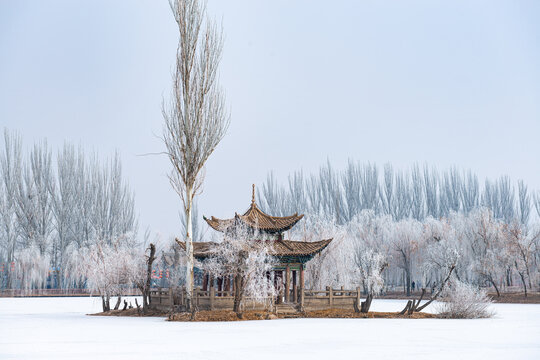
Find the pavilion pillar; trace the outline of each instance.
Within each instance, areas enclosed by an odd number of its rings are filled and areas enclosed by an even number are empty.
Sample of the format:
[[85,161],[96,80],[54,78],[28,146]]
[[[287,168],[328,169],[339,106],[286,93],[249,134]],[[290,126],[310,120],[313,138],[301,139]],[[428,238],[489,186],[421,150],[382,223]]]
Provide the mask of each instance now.
[[292,288],[293,302],[296,303],[298,302],[298,297],[297,278],[297,272],[298,271],[294,270],[292,272]]
[[289,303],[290,289],[290,268],[289,264],[287,264],[285,274],[285,295],[284,293],[285,298],[285,302]]
[[203,285],[202,289],[203,291],[207,291],[208,289],[208,282],[209,274],[205,272],[205,274],[203,276]]
[[218,277],[217,282],[218,292],[218,296],[223,296],[221,295],[223,294],[219,293],[223,291],[223,277]]
[[209,302],[210,310],[214,310],[214,301],[215,293],[214,282],[214,278],[213,276],[209,276],[209,283],[210,287],[209,294]]
[[283,271],[281,270],[277,270],[275,271],[274,272],[274,286],[277,291],[278,289],[277,303],[280,304],[282,303],[283,287]]
[[[225,290],[227,293],[231,291],[230,288],[231,282],[230,275],[227,275],[225,278],[224,292]],[[228,295],[230,294],[225,294]]]
[[305,283],[304,282],[304,264],[301,264],[300,266],[299,292],[299,296],[298,294],[299,300],[300,309],[303,310],[304,306],[304,287]]

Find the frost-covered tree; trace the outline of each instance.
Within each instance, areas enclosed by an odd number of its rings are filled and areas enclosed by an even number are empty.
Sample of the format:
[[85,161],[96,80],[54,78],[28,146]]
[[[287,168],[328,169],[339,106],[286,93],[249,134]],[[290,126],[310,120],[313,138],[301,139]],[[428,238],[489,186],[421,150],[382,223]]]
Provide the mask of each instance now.
[[540,231],[535,232],[529,231],[527,226],[517,222],[515,222],[507,226],[504,227],[504,234],[506,243],[508,247],[507,250],[513,264],[520,278],[523,288],[525,296],[527,296],[527,286],[532,289],[532,278],[534,274],[530,269],[533,267],[535,252],[537,252],[540,241]]
[[366,298],[361,304],[359,311],[366,314],[369,310],[373,297],[382,290],[384,284],[384,280],[382,273],[388,264],[387,262],[386,255],[381,252],[358,245],[355,252],[355,260],[357,267],[359,278],[363,285],[366,291]]
[[499,297],[500,293],[497,279],[502,276],[502,271],[508,261],[507,253],[504,246],[503,228],[500,222],[495,219],[491,211],[484,208],[472,212],[466,222],[464,232],[468,239],[472,257],[471,270],[478,275],[480,280],[486,281],[494,287]]
[[80,235],[75,232],[74,225],[78,216],[77,211],[78,198],[80,194],[79,182],[77,170],[77,154],[73,145],[65,144],[61,152],[58,153],[57,160],[57,170],[56,185],[52,190],[53,211],[55,230],[55,235],[53,239],[52,258],[53,267],[59,271],[58,280],[65,279],[65,267],[66,259],[69,255],[70,246]]
[[400,314],[409,313],[420,312],[436,300],[442,294],[451,278],[458,264],[460,257],[459,251],[454,245],[451,240],[452,235],[445,232],[446,223],[440,224],[435,221],[428,225],[424,234],[427,238],[422,266],[424,272],[434,272],[440,276],[436,278],[431,286],[432,290],[431,294],[426,302],[421,304],[426,294],[426,288],[424,287],[418,300],[410,300]]
[[91,173],[93,196],[92,223],[93,224],[95,237],[108,243],[128,232],[132,231],[136,226],[136,218],[133,205],[134,197],[128,185],[122,177],[122,168],[119,153],[115,153],[114,157],[110,161],[106,166],[102,166],[98,163],[94,163]]
[[153,264],[156,259],[156,247],[154,243],[150,243],[143,256],[139,255],[139,260],[137,263],[137,269],[135,270],[134,281],[135,284],[140,291],[142,295],[143,299],[143,312],[146,312],[150,305],[150,295],[152,271]]
[[[73,260],[76,266],[73,270],[77,272],[80,277],[85,279],[87,284],[88,288],[101,296],[103,311],[107,311],[111,310],[110,299],[114,296],[121,296],[126,290],[130,288],[137,278],[139,268],[138,263],[139,259],[138,254],[134,249],[133,240],[127,236],[122,236],[109,242],[99,241],[87,248],[80,251],[77,258]],[[118,299],[116,309],[120,303]]]
[[15,276],[20,280],[19,289],[26,290],[41,289],[45,287],[48,273],[50,268],[50,257],[48,253],[43,253],[36,243],[31,243],[29,246],[19,249],[16,254],[15,271]]
[[222,241],[212,248],[212,252],[209,258],[201,262],[200,266],[210,274],[217,277],[223,277],[232,276],[234,283],[234,301],[233,310],[241,318],[244,307],[244,299],[249,298],[256,302],[262,303],[267,302],[267,306],[271,305],[272,299],[278,294],[271,280],[267,275],[272,269],[276,261],[271,255],[272,241],[258,240],[257,232],[250,228],[244,227],[237,227],[234,231],[226,232]]
[[421,223],[412,219],[404,219],[394,224],[392,238],[393,249],[396,253],[394,258],[398,267],[402,269],[404,273],[407,297],[411,295],[411,287],[414,265],[416,259],[416,255],[424,244]]
[[226,133],[229,123],[229,118],[226,111],[224,94],[218,82],[218,70],[223,44],[222,31],[211,20],[206,18],[206,5],[197,0],[169,0],[170,6],[178,26],[179,40],[176,56],[176,66],[173,78],[173,88],[170,104],[163,104],[163,115],[165,122],[162,136],[166,147],[166,152],[173,167],[169,177],[171,184],[183,201],[187,227],[185,236],[187,257],[186,282],[188,304],[190,308],[193,289],[193,279],[192,212],[193,200],[203,181],[203,168],[206,162]]
[[530,214],[531,210],[531,197],[529,193],[527,185],[525,184],[523,180],[518,180],[518,199],[517,214],[517,218],[521,224],[526,225],[529,223]]
[[305,279],[307,288],[316,289],[321,289],[327,286],[333,286],[350,285],[354,284],[352,270],[354,267],[354,260],[350,255],[352,252],[352,243],[347,240],[345,227],[335,223],[334,219],[320,216],[311,216],[306,219],[304,224],[300,224],[291,230],[291,238],[297,238],[309,242],[318,241],[322,239],[333,239],[326,249],[309,261],[306,265]]
[[275,215],[273,216],[281,216],[285,211],[285,206],[283,197],[284,191],[278,184],[274,173],[270,171],[267,176],[266,181],[261,188],[262,189],[257,189],[258,198],[262,200],[261,204],[264,209],[268,212]]
[[52,194],[54,190],[54,180],[52,170],[52,161],[51,152],[45,140],[44,142],[34,144],[27,162],[23,168],[23,180],[18,184],[17,199],[17,214],[19,229],[19,236],[22,242],[23,247],[37,246],[41,255],[45,255],[51,246],[52,234],[54,229],[52,219],[53,215],[52,211],[53,207]]
[[2,151],[0,151],[0,262],[4,262],[5,279],[0,279],[0,287],[2,284],[8,288],[12,288],[14,275],[12,269],[15,259],[15,253],[17,249],[17,237],[18,233],[17,212],[17,189],[22,178],[21,174],[22,164],[22,152],[21,139],[19,135],[15,133],[11,133],[6,129],[4,129],[3,137],[4,141]]

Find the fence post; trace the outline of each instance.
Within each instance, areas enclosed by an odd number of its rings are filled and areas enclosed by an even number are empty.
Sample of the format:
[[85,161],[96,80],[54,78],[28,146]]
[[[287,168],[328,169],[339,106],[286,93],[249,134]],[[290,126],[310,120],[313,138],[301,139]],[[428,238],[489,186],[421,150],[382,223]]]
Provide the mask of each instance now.
[[211,283],[210,290],[209,298],[210,306],[210,310],[214,310],[214,305],[215,289],[213,285],[213,283]]
[[[357,287],[356,290],[356,298],[355,302],[357,309],[354,310],[356,311],[360,311],[361,301],[361,291],[360,287]],[[353,303],[353,307],[354,309],[354,305]]]
[[333,290],[331,286],[327,286],[326,289],[328,293],[329,301],[329,305],[332,306],[333,304]]

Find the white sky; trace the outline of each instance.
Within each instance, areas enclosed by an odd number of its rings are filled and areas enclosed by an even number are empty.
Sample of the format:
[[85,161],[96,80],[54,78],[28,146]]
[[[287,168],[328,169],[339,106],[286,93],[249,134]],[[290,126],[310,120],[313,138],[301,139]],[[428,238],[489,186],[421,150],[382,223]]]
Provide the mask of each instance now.
[[[226,1],[210,0],[208,6],[211,15],[223,20],[226,39],[220,77],[232,114],[230,131],[208,163],[205,189],[200,198],[200,214],[229,217],[249,206],[252,183],[261,184],[270,169],[282,180],[293,170],[315,171],[328,157],[338,169],[344,166],[348,158],[382,164],[388,161],[399,167],[425,162],[444,168],[454,165],[491,177],[506,174],[525,181],[532,187],[540,190],[540,1]],[[141,226],[168,234],[178,233],[180,201],[165,179],[170,166],[166,157],[142,157],[136,155],[164,150],[156,136],[162,132],[161,99],[169,93],[177,39],[175,24],[166,1],[35,1],[0,1],[0,126],[21,132],[27,145],[46,136],[53,147],[59,148],[66,139],[107,156],[117,149],[121,151],[126,175],[135,191]]]

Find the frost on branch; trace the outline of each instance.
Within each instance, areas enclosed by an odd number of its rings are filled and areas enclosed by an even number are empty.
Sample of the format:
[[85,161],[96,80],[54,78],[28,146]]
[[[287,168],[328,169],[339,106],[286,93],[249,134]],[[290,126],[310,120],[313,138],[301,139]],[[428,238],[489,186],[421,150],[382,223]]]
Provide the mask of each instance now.
[[109,244],[103,241],[98,242],[90,247],[82,249],[77,254],[78,258],[72,261],[78,265],[76,269],[80,278],[86,279],[86,285],[90,290],[99,294],[102,298],[103,311],[110,311],[110,298],[113,296],[119,296],[124,294],[125,290],[131,288],[138,275],[140,267],[140,256],[126,237],[121,237]]
[[232,276],[234,280],[234,305],[233,309],[240,317],[243,310],[245,298],[250,298],[253,302],[264,303],[269,307],[277,293],[268,274],[272,270],[276,260],[270,255],[271,241],[257,239],[257,233],[251,229],[243,229],[237,228],[234,232],[226,233],[222,241],[215,246],[211,257],[198,265],[213,276],[225,277]]
[[[368,312],[374,295],[378,294],[382,289],[384,284],[384,280],[381,274],[388,264],[386,258],[383,254],[372,249],[362,249],[360,246],[357,250],[355,260],[356,258],[357,270],[361,281],[367,294],[366,300],[361,303],[360,312],[364,313]],[[355,308],[357,312],[359,310]],[[355,305],[357,308],[358,304]]]
[[353,252],[352,243],[347,241],[346,230],[344,226],[337,225],[333,220],[326,217],[313,215],[306,218],[303,226],[298,226],[290,231],[291,238],[296,237],[308,242],[334,238],[327,248],[309,261],[306,265],[306,283],[308,288],[319,289],[329,286],[351,286],[355,283],[350,269],[354,269],[354,259],[350,256]]
[[16,253],[16,255],[19,261],[16,263],[15,274],[20,279],[20,288],[26,290],[45,287],[47,279],[47,274],[49,269],[50,259],[46,254],[42,254],[37,245],[31,245],[26,248],[22,249]]
[[384,217],[377,218],[373,211],[364,211],[352,220],[347,229],[347,233],[353,244],[353,249],[355,282],[362,284],[363,290],[366,295],[366,300],[361,303],[355,305],[355,310],[366,313],[368,313],[373,297],[382,291],[384,284],[383,271],[388,265],[389,256],[388,246],[389,232],[386,223],[390,218]]
[[439,306],[438,311],[438,315],[443,318],[465,319],[484,318],[488,318],[494,316],[494,312],[488,308],[492,302],[491,298],[487,295],[486,291],[469,284],[467,284],[457,280],[453,280],[445,290],[442,296],[442,302]]

